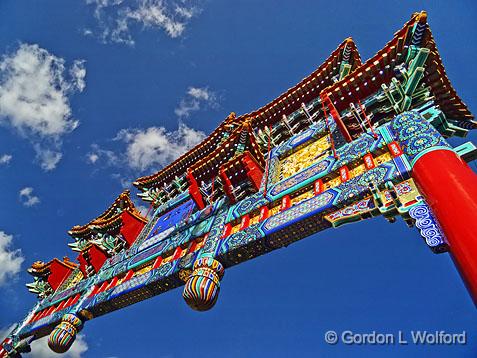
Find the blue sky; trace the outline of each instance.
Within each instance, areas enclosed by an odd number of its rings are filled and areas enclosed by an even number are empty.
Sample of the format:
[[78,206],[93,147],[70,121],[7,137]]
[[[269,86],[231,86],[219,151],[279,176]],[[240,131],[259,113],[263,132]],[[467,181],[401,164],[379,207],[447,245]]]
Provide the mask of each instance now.
[[[477,103],[473,95],[477,80],[473,60],[477,55],[475,43],[477,6],[473,1],[452,2],[350,1],[223,1],[89,0],[77,2],[4,0],[0,2],[0,182],[0,330],[21,319],[36,301],[23,285],[31,280],[25,269],[35,260],[74,255],[67,246],[67,230],[77,224],[84,224],[104,210],[132,179],[155,171],[214,129],[230,112],[245,113],[263,105],[309,74],[347,37],[352,35],[364,60],[380,49],[415,11],[426,10],[446,69],[455,89],[475,113]],[[408,230],[402,220],[390,225],[382,217],[320,233],[293,245],[227,270],[217,306],[208,313],[193,312],[184,303],[179,289],[88,322],[72,357],[212,357],[329,357],[474,357],[477,350],[476,310],[448,255],[433,255],[414,229]],[[327,330],[392,333],[416,330],[467,332],[469,342],[464,346],[328,346],[322,337]],[[468,140],[477,141],[474,132],[465,139],[451,139],[453,146]],[[48,357],[42,342],[33,357]]]

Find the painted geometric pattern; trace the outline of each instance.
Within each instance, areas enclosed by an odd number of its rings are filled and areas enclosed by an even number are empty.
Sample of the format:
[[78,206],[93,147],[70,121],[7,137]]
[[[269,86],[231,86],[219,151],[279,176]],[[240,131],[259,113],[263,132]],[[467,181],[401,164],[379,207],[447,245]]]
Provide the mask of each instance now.
[[84,279],[74,286],[64,291],[60,292],[59,292],[48,298],[43,300],[38,308],[40,310],[49,306],[55,303],[56,302],[64,299],[80,292],[85,288],[91,285],[91,282],[94,280],[91,278],[86,278],[88,279]]
[[383,148],[386,144],[382,135],[378,134],[378,138],[376,140],[371,134],[365,133],[357,139],[352,142],[346,144],[337,150],[338,159],[331,170],[336,170],[344,165],[348,165],[353,162],[361,159],[365,155],[370,152],[372,152],[379,148]]
[[[376,140],[372,135],[365,133],[354,141],[345,145],[336,151],[339,159],[335,161],[334,157],[330,156],[288,178],[285,179],[271,186],[269,190],[269,193],[272,199],[281,193],[293,188],[297,185],[314,178],[313,180],[326,176],[330,172],[338,170],[342,166],[361,160],[363,156],[385,146],[386,142],[380,133]],[[279,179],[280,165],[276,161],[270,169],[275,171],[270,176],[275,181]]]
[[222,255],[232,250],[245,246],[250,243],[258,239],[263,237],[264,235],[256,225],[254,225],[231,235],[226,238],[222,240],[220,252]]
[[214,255],[219,244],[220,239],[222,235],[227,216],[227,210],[223,210],[217,214],[211,229],[204,245],[201,252],[201,257],[205,255],[206,256],[214,256]]
[[327,219],[333,223],[342,221],[360,214],[367,212],[375,207],[373,200],[371,198],[367,198],[357,202],[353,204],[330,214],[326,215],[326,219]]
[[342,184],[337,189],[341,192],[335,202],[336,205],[341,205],[349,202],[352,200],[360,199],[365,193],[369,192],[369,183],[380,184],[386,181],[395,179],[396,168],[392,162],[386,162],[377,167],[370,170],[357,177],[351,179]]
[[391,162],[386,162],[377,167],[370,170],[341,184],[337,187],[329,190],[317,196],[302,202],[301,203],[273,216],[266,221],[263,227],[267,234],[275,231],[280,227],[291,224],[295,220],[308,216],[310,213],[324,210],[332,204],[340,206],[361,198],[367,193],[369,193],[369,184],[372,183],[376,184],[383,183],[388,180],[393,180],[396,172],[395,165]]
[[132,258],[129,262],[128,267],[132,267],[133,265],[138,263],[152,256],[157,254],[158,255],[163,252],[171,248],[172,246],[169,241],[163,241],[158,244],[142,252],[141,252]]
[[20,332],[21,335],[23,332],[27,332],[31,330],[38,329],[38,328],[47,324],[51,324],[51,323],[60,321],[62,316],[67,313],[69,312],[70,308],[69,308],[56,312],[51,315],[42,318],[36,321],[31,325],[28,325],[23,328]]
[[111,296],[115,296],[129,290],[134,289],[144,284],[150,276],[152,272],[148,272],[141,275],[138,275],[123,283],[115,287],[113,291],[111,292]]
[[262,228],[269,234],[277,230],[284,225],[289,225],[297,219],[307,216],[311,213],[321,209],[323,209],[331,205],[337,193],[333,190],[329,190],[317,196],[307,200],[289,209],[275,215],[266,220]]
[[412,164],[423,154],[433,149],[447,149],[452,150],[448,143],[444,139],[441,134],[416,111],[408,111],[396,116],[391,123],[391,129],[395,134],[402,149]]
[[444,235],[441,230],[439,226],[433,216],[427,205],[423,203],[415,206],[410,209],[409,214],[411,217],[415,219],[415,225],[419,230],[421,235],[424,239],[426,243],[434,252],[438,253],[447,251],[447,246]]
[[237,205],[233,206],[231,212],[227,218],[228,221],[234,219],[239,218],[248,213],[264,205],[268,204],[268,200],[264,197],[262,192],[259,192],[252,195],[241,200]]
[[158,242],[163,240],[174,231],[174,227],[172,227],[156,235],[152,236],[141,243],[138,248],[138,251],[141,251],[148,247],[153,245]]

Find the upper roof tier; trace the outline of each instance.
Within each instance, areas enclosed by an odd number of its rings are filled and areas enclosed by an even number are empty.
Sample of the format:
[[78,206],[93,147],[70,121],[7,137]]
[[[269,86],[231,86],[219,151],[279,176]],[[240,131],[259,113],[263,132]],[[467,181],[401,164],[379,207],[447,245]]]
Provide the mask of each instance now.
[[198,182],[209,180],[218,175],[219,168],[229,160],[238,154],[238,146],[242,145],[241,152],[249,151],[261,166],[265,167],[265,161],[253,134],[249,121],[244,121],[241,125],[234,130],[229,137],[220,144],[215,151],[191,165],[187,172],[194,176],[194,179]]
[[119,195],[108,209],[95,219],[84,225],[77,225],[75,226],[67,233],[74,238],[87,238],[92,232],[92,230],[106,230],[120,225],[121,214],[125,211],[127,211],[141,221],[146,223],[147,219],[143,217],[137,209],[136,209],[134,204],[130,198],[130,190],[126,190]]
[[338,76],[341,63],[346,62],[351,66],[351,71],[361,65],[361,60],[355,44],[352,39],[348,38],[339,45],[337,49],[333,51],[326,61],[311,74],[294,86],[266,105],[253,112],[236,117],[235,113],[231,113],[211,134],[200,143],[167,166],[155,174],[139,178],[133,183],[137,188],[160,187],[177,177],[183,175],[190,166],[211,154],[217,147],[221,143],[224,133],[231,133],[244,119],[251,118],[252,129],[261,128],[279,121],[283,114],[287,115],[300,108],[301,103],[305,103],[319,95],[320,91],[333,83],[333,77]]
[[379,51],[345,78],[333,84],[325,90],[334,103],[338,111],[345,109],[350,103],[364,98],[377,91],[384,84],[390,83],[395,74],[394,68],[405,61],[408,47],[413,44],[412,31],[418,23],[422,24],[422,33],[419,32],[420,46],[430,50],[427,58],[422,81],[429,87],[437,105],[449,118],[461,120],[472,120],[473,116],[454,90],[446,73],[429,26],[427,22],[427,16],[425,12],[413,14],[410,20],[405,24],[403,28],[396,32],[391,40]]
[[64,257],[62,261],[57,258],[55,258],[46,263],[42,261],[37,261],[33,263],[29,269],[27,269],[27,272],[35,276],[49,275],[50,266],[51,267],[53,263],[56,263],[67,268],[72,270],[78,267],[78,264],[75,263],[71,261],[68,257]]
[[[348,107],[350,103],[362,99],[379,90],[382,84],[388,84],[395,75],[394,68],[406,60],[407,51],[414,40],[411,36],[416,25],[420,23],[423,30],[419,35],[420,46],[430,49],[426,62],[425,72],[422,80],[430,89],[436,103],[448,118],[459,120],[469,121],[474,118],[467,107],[459,97],[453,88],[447,76],[430,29],[427,23],[427,16],[425,12],[413,14],[410,19],[381,50],[363,64],[361,60],[355,44],[351,38],[346,39],[313,73],[266,105],[252,112],[236,117],[234,113],[228,116],[207,138],[157,173],[139,178],[133,183],[138,189],[157,188],[161,187],[177,177],[183,176],[191,166],[209,156],[217,149],[225,133],[231,133],[241,122],[248,120],[253,130],[272,125],[279,121],[284,115],[288,115],[300,108],[302,104],[320,96],[320,94],[326,93],[339,111]],[[340,72],[340,68],[343,63],[348,63],[351,67],[348,75],[335,82]]]

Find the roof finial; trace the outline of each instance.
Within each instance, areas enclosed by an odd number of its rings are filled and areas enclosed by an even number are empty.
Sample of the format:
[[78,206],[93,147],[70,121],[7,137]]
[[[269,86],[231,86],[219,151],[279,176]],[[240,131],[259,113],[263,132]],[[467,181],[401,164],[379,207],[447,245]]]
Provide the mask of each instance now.
[[416,20],[423,24],[427,22],[427,13],[426,11],[422,11],[417,15]]

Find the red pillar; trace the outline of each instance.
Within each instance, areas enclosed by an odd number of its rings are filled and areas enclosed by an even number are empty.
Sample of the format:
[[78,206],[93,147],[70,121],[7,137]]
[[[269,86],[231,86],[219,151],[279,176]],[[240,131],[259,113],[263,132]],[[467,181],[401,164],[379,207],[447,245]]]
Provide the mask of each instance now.
[[242,159],[242,164],[244,165],[246,172],[247,176],[257,192],[260,188],[261,182],[262,180],[263,172],[259,165],[256,162],[248,153],[245,153]]
[[187,179],[189,183],[189,193],[192,198],[200,210],[205,208],[205,206],[202,195],[199,188],[198,184],[191,171],[189,170],[187,173]]
[[461,274],[476,305],[477,305],[477,176],[465,162],[455,153],[449,150],[435,150],[425,154],[417,160],[413,167],[412,175],[419,189],[430,206],[446,237],[452,257]]

